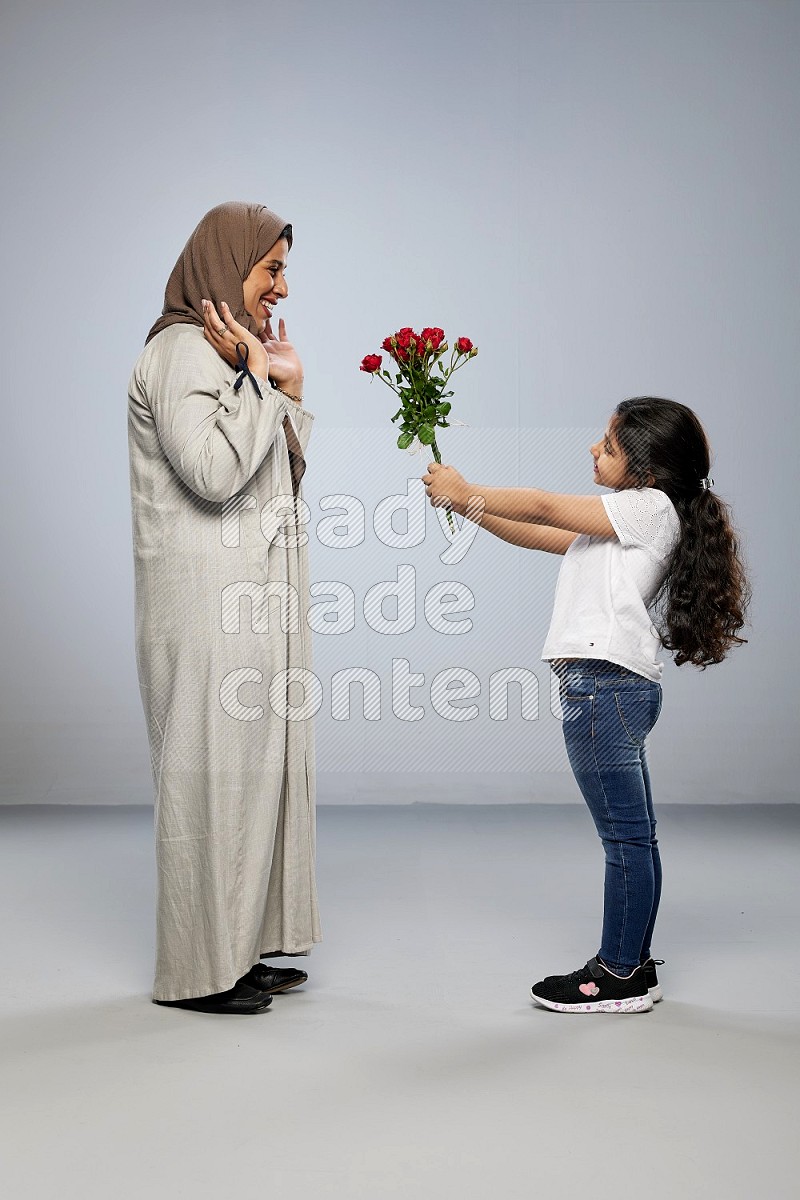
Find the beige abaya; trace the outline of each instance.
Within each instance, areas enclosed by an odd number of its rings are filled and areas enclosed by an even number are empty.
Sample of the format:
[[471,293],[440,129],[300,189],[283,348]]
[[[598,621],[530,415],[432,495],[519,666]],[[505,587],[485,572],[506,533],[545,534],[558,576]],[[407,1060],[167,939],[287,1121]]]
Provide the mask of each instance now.
[[137,359],[129,385],[128,423],[135,573],[135,628],[137,667],[149,738],[154,787],[158,890],[155,1000],[168,1000],[209,995],[230,989],[262,955],[307,953],[320,936],[314,872],[315,829],[313,728],[301,705],[308,692],[292,675],[311,671],[311,633],[306,620],[308,597],[307,516],[300,483],[313,415],[262,380],[244,376],[237,392],[232,385],[241,375],[206,342],[201,326],[180,320],[159,329]]

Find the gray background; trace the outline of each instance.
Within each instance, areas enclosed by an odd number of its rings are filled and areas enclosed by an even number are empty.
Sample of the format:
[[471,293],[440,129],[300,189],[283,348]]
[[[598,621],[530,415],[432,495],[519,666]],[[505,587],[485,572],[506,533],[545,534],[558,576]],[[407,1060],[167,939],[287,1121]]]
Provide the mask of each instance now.
[[[390,393],[357,371],[359,360],[400,324],[439,324],[480,344],[480,355],[458,378],[455,413],[468,427],[444,432],[441,452],[473,481],[593,493],[588,447],[620,398],[648,392],[681,400],[697,410],[711,438],[716,489],[731,505],[755,590],[748,644],[705,673],[664,660],[664,708],[649,747],[657,800],[712,803],[796,801],[790,754],[798,709],[794,602],[798,579],[793,535],[797,377],[798,3],[655,3],[226,3],[177,0],[169,5],[4,4],[2,65],[4,183],[2,237],[4,555],[3,803],[150,803],[151,783],[134,656],[125,388],[177,256],[201,214],[228,198],[263,201],[295,224],[286,323],[306,366],[306,405],[316,416],[304,487],[312,516],[311,579],[347,581],[357,596],[353,633],[315,639],[315,666],[326,695],[317,723],[320,802],[577,800],[549,700],[550,670],[539,661],[561,558],[514,549],[481,532],[461,564],[440,562],[445,543],[432,509],[422,544],[402,551],[381,545],[370,525],[376,503],[420,474],[426,461],[395,450]],[[400,562],[417,571],[417,625],[398,638],[370,632],[360,607],[369,585],[395,576]],[[371,666],[383,679],[385,709],[380,722],[330,720],[330,674],[346,666]],[[508,665],[535,670],[542,686],[538,720],[488,718],[488,676]],[[471,633],[447,638],[426,626],[420,597],[444,578],[464,582],[476,596]],[[429,680],[447,665],[472,669],[483,684],[477,720],[453,724],[431,711]],[[323,496],[359,495],[368,513],[364,545],[331,551],[313,536]],[[414,697],[427,711],[416,725],[393,718],[388,697],[392,657],[405,657],[428,681]]]

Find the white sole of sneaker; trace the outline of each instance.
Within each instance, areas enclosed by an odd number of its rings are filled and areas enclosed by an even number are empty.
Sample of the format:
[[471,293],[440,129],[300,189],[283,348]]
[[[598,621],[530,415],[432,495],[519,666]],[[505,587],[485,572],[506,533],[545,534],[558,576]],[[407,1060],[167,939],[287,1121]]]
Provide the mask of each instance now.
[[659,1002],[663,1000],[663,992],[660,985],[656,985],[655,987],[649,989],[649,994],[654,1003]]
[[552,1011],[583,1014],[592,1013],[633,1013],[650,1011],[653,1007],[653,1000],[650,994],[642,996],[628,998],[624,1000],[611,1000],[574,1004],[564,1004],[548,1000],[538,996],[531,990],[531,996],[538,1004]]

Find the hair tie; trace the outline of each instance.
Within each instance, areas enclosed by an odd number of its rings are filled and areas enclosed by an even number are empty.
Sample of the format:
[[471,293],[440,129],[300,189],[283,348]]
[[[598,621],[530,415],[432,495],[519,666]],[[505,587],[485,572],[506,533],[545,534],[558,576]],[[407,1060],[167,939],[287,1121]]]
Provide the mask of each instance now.
[[709,476],[707,477],[703,477],[700,481],[700,485],[703,490],[709,490],[714,483],[714,479]]

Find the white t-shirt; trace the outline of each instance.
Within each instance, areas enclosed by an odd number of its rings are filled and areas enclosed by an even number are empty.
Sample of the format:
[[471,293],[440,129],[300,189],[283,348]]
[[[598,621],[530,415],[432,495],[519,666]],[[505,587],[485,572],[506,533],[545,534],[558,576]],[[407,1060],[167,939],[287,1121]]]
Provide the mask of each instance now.
[[666,561],[680,535],[680,520],[671,500],[662,490],[648,487],[607,493],[601,496],[610,521],[619,537],[602,537],[580,533],[565,553],[558,577],[551,622],[541,657],[545,661],[557,658],[596,658],[614,662],[657,682],[663,673],[663,663],[655,659],[662,644],[647,612],[665,575]]

